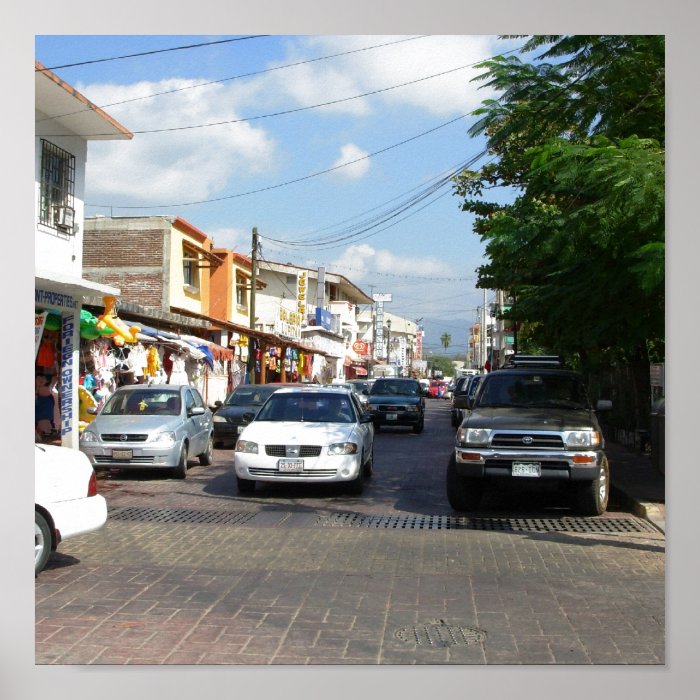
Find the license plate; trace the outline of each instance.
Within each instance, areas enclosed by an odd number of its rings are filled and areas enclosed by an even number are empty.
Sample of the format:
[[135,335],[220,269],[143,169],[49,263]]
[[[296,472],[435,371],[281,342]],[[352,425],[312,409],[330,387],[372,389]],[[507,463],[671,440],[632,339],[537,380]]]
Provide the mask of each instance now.
[[535,477],[541,477],[541,464],[537,462],[530,463],[524,462],[514,462],[512,465],[512,476]]
[[396,421],[398,418],[398,414],[396,413],[387,413],[386,416],[386,420],[391,421]]
[[277,465],[279,472],[292,473],[298,473],[303,471],[304,462],[303,460],[283,459],[279,459]]
[[119,449],[114,449],[112,452],[113,459],[126,460],[131,460],[133,455],[133,450]]

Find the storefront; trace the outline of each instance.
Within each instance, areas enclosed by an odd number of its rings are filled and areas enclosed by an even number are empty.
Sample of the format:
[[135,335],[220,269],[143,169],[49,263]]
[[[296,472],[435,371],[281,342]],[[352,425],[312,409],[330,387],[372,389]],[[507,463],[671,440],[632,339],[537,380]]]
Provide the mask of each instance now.
[[[119,289],[79,278],[38,272],[35,276],[35,440],[52,442],[77,449],[79,437],[79,399],[78,390],[80,377],[81,314],[84,297],[99,294],[117,296]],[[46,328],[50,315],[57,320],[55,326]]]

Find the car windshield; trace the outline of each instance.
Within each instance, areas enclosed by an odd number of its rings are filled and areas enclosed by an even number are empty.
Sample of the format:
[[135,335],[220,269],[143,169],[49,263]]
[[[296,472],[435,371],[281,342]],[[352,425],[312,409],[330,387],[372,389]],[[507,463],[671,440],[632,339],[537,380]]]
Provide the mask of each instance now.
[[494,374],[489,376],[476,397],[476,407],[556,407],[574,409],[588,409],[590,405],[582,382],[574,375],[531,373],[533,374],[503,375]]
[[256,421],[271,421],[280,422],[284,421],[303,422],[344,423],[352,423],[356,421],[355,413],[349,396],[343,395],[339,393],[335,395],[318,395],[291,393],[274,393],[256,416]]
[[386,380],[378,379],[374,384],[371,390],[371,395],[403,395],[416,396],[420,394],[420,386],[418,382],[410,381],[406,381]]
[[101,415],[121,416],[126,415],[168,415],[175,416],[180,414],[181,406],[180,392],[170,390],[156,391],[135,391],[117,391],[109,399],[101,411]]
[[265,401],[275,390],[275,388],[255,385],[238,386],[225,400],[224,405],[231,406],[261,406]]

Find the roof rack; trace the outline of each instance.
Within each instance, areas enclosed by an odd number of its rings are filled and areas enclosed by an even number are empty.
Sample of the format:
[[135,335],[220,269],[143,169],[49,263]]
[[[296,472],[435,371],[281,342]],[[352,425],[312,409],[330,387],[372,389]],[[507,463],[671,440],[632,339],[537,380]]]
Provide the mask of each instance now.
[[563,362],[559,355],[530,355],[514,354],[509,357],[503,366],[505,368],[530,367],[563,367]]

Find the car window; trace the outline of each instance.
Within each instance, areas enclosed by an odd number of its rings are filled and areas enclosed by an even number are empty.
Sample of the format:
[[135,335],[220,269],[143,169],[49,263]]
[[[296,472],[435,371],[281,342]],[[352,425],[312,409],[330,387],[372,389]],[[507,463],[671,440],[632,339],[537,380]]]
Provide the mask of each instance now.
[[269,396],[276,389],[259,385],[238,386],[225,400],[225,405],[236,406],[261,406]]
[[356,413],[349,395],[280,394],[273,394],[257,415],[256,421],[284,421],[299,422],[352,423],[357,421]]
[[104,415],[155,415],[159,414],[172,415],[178,415],[181,408],[179,392],[165,389],[161,391],[117,391],[108,400],[101,412]]
[[374,384],[370,393],[373,395],[416,395],[420,394],[420,386],[417,382],[389,380],[377,380]]
[[589,409],[589,403],[583,384],[577,376],[557,374],[550,375],[533,373],[529,374],[522,373],[517,375],[490,375],[476,398],[479,407],[509,406],[516,407],[557,407],[575,409]]
[[198,407],[204,407],[205,405],[200,393],[199,392],[196,388],[191,388],[190,392],[191,391],[193,395],[195,404],[194,405]]
[[190,389],[187,389],[185,393],[185,401],[186,411],[189,413],[191,409],[195,406],[195,399]]

